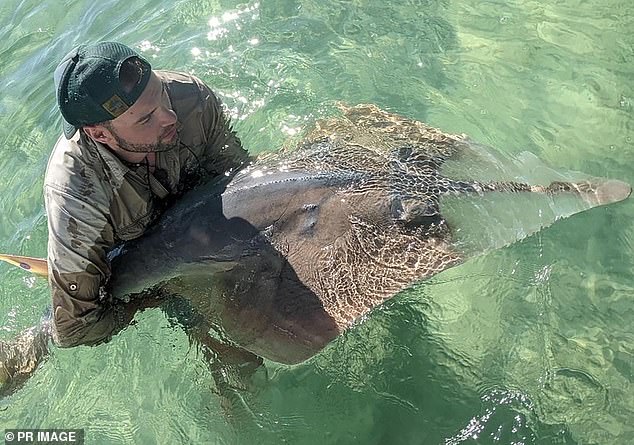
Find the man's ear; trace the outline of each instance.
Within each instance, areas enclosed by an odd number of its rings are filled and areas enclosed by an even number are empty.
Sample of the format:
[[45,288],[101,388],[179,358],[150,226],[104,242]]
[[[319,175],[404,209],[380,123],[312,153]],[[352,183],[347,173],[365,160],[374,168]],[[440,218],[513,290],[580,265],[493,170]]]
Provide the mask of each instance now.
[[97,142],[101,143],[105,145],[110,146],[114,140],[112,133],[108,128],[102,125],[89,125],[83,127],[84,132],[92,139]]

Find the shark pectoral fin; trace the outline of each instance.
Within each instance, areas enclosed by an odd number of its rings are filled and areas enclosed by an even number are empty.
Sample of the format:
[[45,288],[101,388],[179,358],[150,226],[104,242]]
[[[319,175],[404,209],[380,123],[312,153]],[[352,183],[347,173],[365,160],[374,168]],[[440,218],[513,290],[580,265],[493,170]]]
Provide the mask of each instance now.
[[200,257],[195,260],[184,263],[178,269],[178,275],[187,275],[191,276],[202,275],[209,275],[220,272],[226,272],[235,268],[238,262],[235,258],[224,258],[221,256],[206,256],[204,257]]
[[11,341],[0,341],[0,398],[11,394],[24,385],[34,373],[39,365],[47,358],[49,353],[48,346],[50,338],[50,326],[45,323],[39,326],[31,328],[23,332],[17,337]]
[[550,193],[565,192],[577,192],[583,200],[592,207],[609,204],[621,201],[629,197],[631,193],[632,189],[630,185],[622,181],[616,180],[603,180],[598,182],[594,181],[586,181],[574,183],[558,182],[553,182],[546,188],[546,192]]
[[504,246],[520,240],[550,225],[556,221],[595,207],[610,204],[626,199],[631,193],[630,185],[622,181],[597,178],[590,178],[580,181],[553,181],[547,186],[507,181],[483,183],[453,181],[460,193],[441,195],[440,206],[441,213],[453,230],[453,237],[457,248],[468,256]]
[[632,187],[628,184],[622,181],[616,180],[609,180],[599,185],[595,192],[595,195],[600,205],[603,205],[620,201],[626,199],[631,195]]

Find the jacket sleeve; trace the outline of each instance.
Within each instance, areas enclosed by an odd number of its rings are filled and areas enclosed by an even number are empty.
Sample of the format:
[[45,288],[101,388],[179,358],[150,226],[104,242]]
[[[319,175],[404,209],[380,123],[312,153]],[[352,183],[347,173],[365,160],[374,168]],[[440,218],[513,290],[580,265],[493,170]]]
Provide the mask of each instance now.
[[200,91],[203,108],[202,117],[202,126],[205,133],[205,139],[201,162],[209,177],[215,177],[221,175],[234,173],[252,160],[249,154],[242,146],[241,141],[232,128],[230,120],[224,111],[221,102],[208,86],[198,79],[195,79]]
[[103,290],[104,285],[111,274],[106,255],[113,244],[112,229],[105,212],[101,211],[97,200],[81,199],[57,188],[46,186],[45,193],[49,232],[48,247],[49,280],[52,297],[53,339],[59,347],[70,347],[82,344],[91,345],[106,341],[116,331],[122,328],[127,318],[120,307],[115,306]]

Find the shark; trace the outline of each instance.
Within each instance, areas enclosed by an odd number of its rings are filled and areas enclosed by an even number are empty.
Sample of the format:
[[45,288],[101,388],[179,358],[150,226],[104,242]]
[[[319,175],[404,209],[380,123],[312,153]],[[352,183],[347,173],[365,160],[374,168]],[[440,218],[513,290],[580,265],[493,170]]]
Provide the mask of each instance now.
[[[204,335],[214,332],[212,345],[226,344],[240,352],[236,355],[259,365],[262,358],[289,365],[300,363],[316,355],[340,334],[360,322],[376,308],[410,286],[489,251],[507,246],[577,213],[624,200],[631,194],[630,184],[614,179],[597,178],[581,173],[552,169],[527,151],[513,158],[470,140],[466,135],[449,134],[426,124],[367,104],[352,106],[340,105],[340,115],[319,120],[295,148],[264,155],[235,175],[223,177],[195,189],[170,208],[146,234],[117,248],[111,255],[112,275],[108,291],[121,301],[137,301],[159,295],[186,301],[204,322]],[[8,389],[23,385],[48,352],[49,329],[34,327],[11,342],[0,343],[0,381]]]

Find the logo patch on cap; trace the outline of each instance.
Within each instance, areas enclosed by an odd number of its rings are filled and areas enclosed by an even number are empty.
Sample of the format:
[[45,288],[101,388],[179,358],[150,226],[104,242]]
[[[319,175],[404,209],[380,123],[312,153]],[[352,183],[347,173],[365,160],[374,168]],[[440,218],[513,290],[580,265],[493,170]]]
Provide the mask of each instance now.
[[117,95],[113,95],[113,96],[101,105],[105,109],[115,118],[122,114],[129,108],[127,104]]

